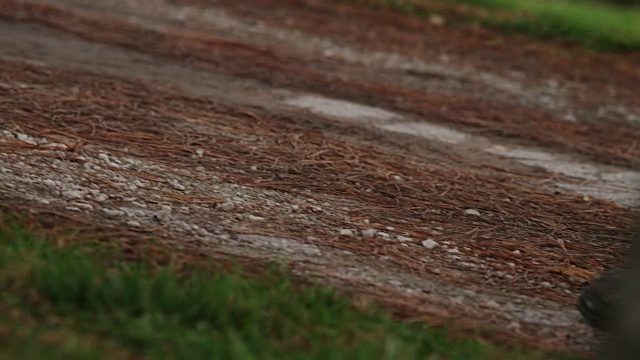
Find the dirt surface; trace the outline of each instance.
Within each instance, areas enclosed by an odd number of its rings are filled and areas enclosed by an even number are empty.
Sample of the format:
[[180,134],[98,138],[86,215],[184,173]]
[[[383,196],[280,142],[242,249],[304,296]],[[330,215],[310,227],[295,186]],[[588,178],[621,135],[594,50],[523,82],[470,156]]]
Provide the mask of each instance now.
[[589,352],[601,337],[581,322],[574,305],[582,283],[604,269],[618,266],[624,258],[640,181],[640,99],[640,56],[636,54],[606,54],[513,36],[506,37],[478,27],[453,27],[384,11],[320,1],[258,0],[239,1],[84,0],[28,1],[0,0],[0,195],[5,205],[28,206],[33,212],[52,213],[84,223],[120,229],[129,236],[156,237],[204,251],[258,259],[286,259],[300,274],[395,307],[403,317],[466,328],[480,328],[507,340],[522,341],[548,349]]

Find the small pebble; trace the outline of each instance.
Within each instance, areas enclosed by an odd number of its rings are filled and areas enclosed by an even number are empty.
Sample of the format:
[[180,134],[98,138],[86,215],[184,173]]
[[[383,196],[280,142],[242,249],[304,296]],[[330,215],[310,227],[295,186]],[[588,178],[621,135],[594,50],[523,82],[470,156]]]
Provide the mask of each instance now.
[[55,187],[59,185],[58,184],[56,181],[48,179],[44,179],[42,183],[47,186],[51,187]]
[[111,217],[121,216],[124,215],[124,212],[120,210],[114,209],[106,209],[106,208],[102,210],[105,214]]
[[459,254],[461,253],[457,247],[453,247],[455,248],[448,249],[447,252],[450,253],[455,254]]
[[103,202],[107,200],[108,199],[108,195],[104,194],[99,194],[94,197],[94,200],[98,202]]
[[175,180],[173,180],[169,181],[169,183],[173,188],[177,190],[182,191],[186,190],[186,187],[181,184]]
[[361,233],[364,238],[374,238],[376,235],[376,230],[374,229],[365,229],[367,230],[363,230]]
[[421,242],[422,246],[428,249],[433,249],[436,245],[437,247],[438,243],[432,239],[428,239]]
[[479,211],[475,209],[467,209],[463,212],[467,215],[479,216],[481,215]]
[[25,134],[19,133],[17,133],[16,136],[19,140],[32,144],[37,144],[35,140],[31,137]]
[[97,157],[101,160],[107,163],[110,162],[109,156],[107,154],[103,153],[99,153]]
[[339,232],[340,235],[343,236],[347,236],[351,237],[355,235],[354,234],[353,230],[349,229],[340,229]]
[[90,211],[91,211],[95,208],[91,205],[86,203],[75,203],[74,205],[79,208],[83,210]]
[[412,240],[411,238],[406,236],[399,235],[395,238],[399,241],[402,242],[407,242]]
[[156,212],[153,216],[155,220],[161,223],[168,223],[171,219],[172,215],[172,211],[171,207],[167,205],[162,205],[161,210]]
[[235,209],[235,206],[233,202],[226,202],[218,205],[218,208],[223,211],[231,211]]
[[62,196],[68,199],[79,199],[83,198],[84,194],[82,192],[78,191],[71,190],[67,190],[62,192]]

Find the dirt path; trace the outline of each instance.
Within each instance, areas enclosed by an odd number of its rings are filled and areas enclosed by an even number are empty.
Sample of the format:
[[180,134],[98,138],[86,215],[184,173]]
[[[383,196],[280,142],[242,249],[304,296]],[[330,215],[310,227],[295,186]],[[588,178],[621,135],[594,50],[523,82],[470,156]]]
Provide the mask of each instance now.
[[83,222],[119,228],[129,236],[157,236],[215,252],[265,259],[286,258],[299,271],[348,291],[369,296],[398,308],[405,317],[486,329],[510,339],[523,340],[542,347],[581,352],[590,349],[597,335],[581,323],[573,304],[583,281],[623,259],[640,175],[635,169],[640,161],[640,104],[637,98],[640,64],[638,55],[597,54],[479,30],[436,26],[407,17],[318,1],[141,1],[32,1],[0,0],[0,195],[7,204],[27,203],[35,211],[56,212]]

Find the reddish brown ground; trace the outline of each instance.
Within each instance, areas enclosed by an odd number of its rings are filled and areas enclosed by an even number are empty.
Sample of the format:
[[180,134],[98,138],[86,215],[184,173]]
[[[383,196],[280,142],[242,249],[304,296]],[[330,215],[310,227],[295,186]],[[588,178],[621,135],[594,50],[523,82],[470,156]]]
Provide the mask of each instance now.
[[[506,146],[542,149],[599,168],[629,174],[640,162],[640,122],[632,120],[640,108],[637,96],[640,79],[639,54],[607,54],[515,36],[506,36],[474,26],[435,26],[417,18],[365,7],[310,0],[186,1],[82,1],[34,1],[0,0],[0,19],[8,36],[0,39],[0,129],[67,145],[64,151],[10,137],[0,142],[4,175],[0,179],[0,195],[8,204],[25,203],[34,210],[68,215],[78,222],[99,222],[106,227],[127,229],[127,236],[158,236],[200,251],[269,259],[279,252],[241,237],[250,233],[292,240],[286,255],[300,270],[338,287],[396,306],[407,317],[481,328],[547,348],[584,352],[593,344],[594,334],[581,323],[573,307],[581,283],[604,269],[618,265],[624,257],[633,214],[630,207],[577,192],[551,191],[550,183],[582,184],[586,181],[484,153],[472,144],[449,144],[381,130],[365,122],[351,122],[281,105],[280,101],[299,93],[310,93],[391,110],[412,121],[438,124]],[[168,205],[181,211],[180,221],[207,229],[209,234],[187,231],[174,223],[133,225],[125,219],[106,216],[99,208],[127,208],[142,202],[145,209]],[[73,182],[111,196],[107,202],[88,200],[89,211],[42,184],[42,178]],[[136,167],[103,166],[105,172],[82,172],[105,151],[112,158],[134,157],[146,164]],[[338,229],[369,229],[400,234],[411,239],[405,242],[338,235]],[[251,199],[240,208],[263,219],[254,223],[215,206],[237,196]],[[449,250],[426,250],[420,241],[432,238]],[[144,184],[123,191],[122,178]],[[187,190],[167,186],[173,180],[187,185]],[[463,212],[469,208],[480,212],[480,218]],[[562,101],[545,93],[558,90]],[[411,58],[430,66],[411,66]],[[568,111],[578,120],[565,120]]]

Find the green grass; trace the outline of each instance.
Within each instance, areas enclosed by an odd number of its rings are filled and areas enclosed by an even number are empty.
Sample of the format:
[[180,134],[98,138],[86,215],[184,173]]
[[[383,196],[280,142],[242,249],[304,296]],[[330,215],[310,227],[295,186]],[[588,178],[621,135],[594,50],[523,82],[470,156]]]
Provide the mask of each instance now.
[[[508,32],[524,33],[543,38],[550,38],[570,41],[592,49],[605,50],[640,50],[640,7],[584,0],[442,0],[438,1],[414,0],[339,0],[337,1],[374,4],[422,17],[428,16],[432,11],[429,5],[435,3],[446,4],[457,3],[470,5],[488,10],[488,16],[478,19],[467,19],[463,21],[480,22],[488,26]],[[453,23],[460,20],[454,18]]]
[[546,359],[563,357],[538,352],[509,350],[470,339],[451,339],[443,329],[395,321],[377,307],[355,307],[349,299],[325,287],[295,285],[282,269],[275,268],[259,275],[238,271],[211,270],[212,266],[193,266],[188,270],[176,271],[172,265],[152,267],[145,262],[125,261],[114,248],[94,244],[58,246],[39,230],[28,229],[13,217],[0,213],[0,359],[117,359],[138,358],[161,359]]
[[607,50],[616,49],[640,49],[640,9],[609,4],[585,1],[569,0],[456,0],[456,1],[493,9],[505,9],[521,13],[524,16],[508,17],[490,16],[485,22],[506,29],[529,33],[543,37],[565,39],[578,42],[588,47]]

